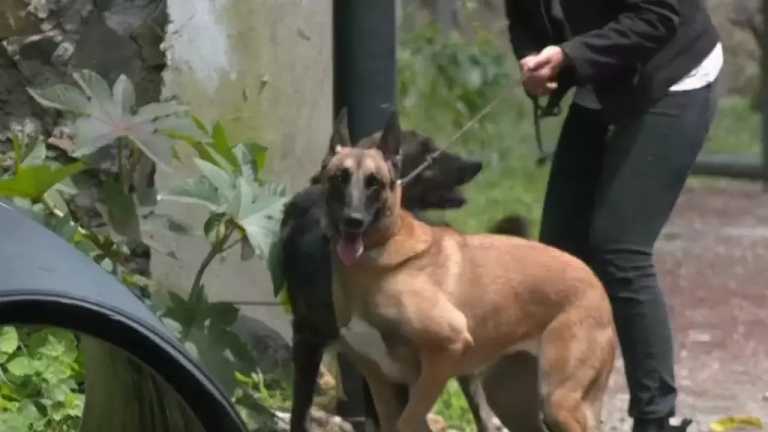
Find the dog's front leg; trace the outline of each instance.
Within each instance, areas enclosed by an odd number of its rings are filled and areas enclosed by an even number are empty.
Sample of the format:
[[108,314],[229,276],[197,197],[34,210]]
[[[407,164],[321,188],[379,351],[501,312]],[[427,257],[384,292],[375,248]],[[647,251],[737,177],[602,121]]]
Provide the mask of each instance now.
[[316,339],[299,334],[295,334],[293,344],[293,352],[292,352],[294,368],[293,397],[291,412],[290,432],[306,432],[308,415],[312,405],[316,381],[325,345]]
[[427,416],[439,397],[451,376],[447,366],[446,357],[450,357],[451,353],[441,352],[423,353],[420,357],[421,366],[419,377],[411,387],[407,404],[398,422],[398,432],[421,432],[430,431],[427,421]]

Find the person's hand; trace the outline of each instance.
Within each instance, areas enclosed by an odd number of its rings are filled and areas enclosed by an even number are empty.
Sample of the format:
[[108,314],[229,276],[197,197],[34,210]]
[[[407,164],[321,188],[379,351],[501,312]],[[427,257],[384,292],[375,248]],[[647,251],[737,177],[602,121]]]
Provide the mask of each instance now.
[[565,56],[561,48],[556,46],[548,46],[538,53],[530,55],[521,60],[520,65],[523,78],[523,85],[527,93],[536,96],[543,96],[549,94],[557,88],[556,78],[565,60]]

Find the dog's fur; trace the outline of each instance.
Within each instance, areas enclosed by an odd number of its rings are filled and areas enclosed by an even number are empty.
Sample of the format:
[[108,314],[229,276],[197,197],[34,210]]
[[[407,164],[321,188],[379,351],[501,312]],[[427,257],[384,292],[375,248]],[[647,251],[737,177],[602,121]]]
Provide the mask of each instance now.
[[[293,357],[294,369],[293,400],[291,420],[291,432],[306,431],[308,414],[312,401],[319,367],[324,349],[339,336],[331,296],[331,259],[328,240],[322,231],[324,187],[319,182],[321,176],[315,175],[310,186],[293,197],[286,207],[281,227],[283,251],[283,267],[293,315]],[[404,191],[404,206],[414,212],[435,208],[442,209],[459,207],[464,204],[464,198],[458,188],[475,177],[482,167],[480,162],[469,160],[449,152],[442,152],[433,163],[412,181]],[[408,174],[437,149],[432,139],[414,131],[403,131],[403,173]],[[490,431],[489,425],[499,422],[487,406],[482,388],[467,377],[460,381],[477,420],[479,432]],[[329,161],[327,157],[323,162],[323,167]]]
[[[326,227],[330,237],[333,260],[333,303],[340,332],[339,343],[370,384],[382,431],[414,432],[428,430],[425,417],[452,376],[477,374],[508,353],[523,350],[537,353],[544,423],[552,430],[578,432],[598,429],[603,395],[612,369],[616,347],[610,304],[599,280],[583,262],[563,252],[529,240],[503,235],[463,235],[450,229],[428,226],[402,208],[402,189],[399,181],[401,133],[395,114],[380,135],[364,139],[357,148],[351,147],[342,125],[337,125],[321,180],[325,187]],[[409,385],[408,402],[404,408],[395,383]]]

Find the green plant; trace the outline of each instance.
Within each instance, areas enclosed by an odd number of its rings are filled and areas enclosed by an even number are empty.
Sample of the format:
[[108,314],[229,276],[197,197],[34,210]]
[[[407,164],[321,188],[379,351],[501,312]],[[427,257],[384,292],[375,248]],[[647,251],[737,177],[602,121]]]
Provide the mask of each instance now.
[[[121,75],[116,81],[111,89],[105,80],[93,71],[83,70],[72,74],[79,88],[65,84],[59,84],[43,89],[28,89],[29,93],[43,106],[72,113],[78,117],[73,126],[76,139],[73,146],[65,149],[74,157],[82,157],[90,155],[105,146],[117,143],[120,150],[134,153],[135,149],[130,148],[122,139],[128,139],[146,155],[166,169],[170,169],[173,153],[174,141],[161,131],[178,126],[179,114],[185,112],[189,109],[174,102],[153,103],[137,108],[135,106],[135,92],[133,84],[125,75]],[[131,154],[126,159],[132,163],[136,163],[135,157]],[[133,166],[129,165],[124,167],[126,171],[132,171]]]
[[[267,148],[255,143],[230,143],[223,125],[217,122],[210,130],[198,119],[189,115],[187,108],[173,102],[153,103],[136,108],[133,84],[123,75],[110,88],[101,77],[91,71],[80,71],[73,75],[79,87],[60,84],[44,89],[29,89],[30,94],[44,106],[62,111],[72,124],[73,140],[55,140],[69,164],[55,163],[41,137],[13,136],[13,154],[0,158],[0,169],[9,164],[0,180],[0,196],[11,197],[34,217],[87,254],[138,293],[192,352],[233,391],[233,370],[251,370],[254,354],[231,329],[240,311],[231,303],[209,302],[203,282],[203,275],[215,258],[238,246],[243,261],[257,257],[275,262],[279,257],[279,247],[274,247],[286,192],[282,186],[267,182],[260,176],[266,163]],[[171,293],[164,305],[151,279],[134,271],[133,249],[151,244],[141,233],[152,222],[169,231],[191,235],[195,231],[166,216],[153,212],[158,195],[145,179],[153,173],[146,161],[173,170],[173,161],[183,158],[176,145],[184,142],[195,154],[194,162],[202,174],[162,194],[162,198],[203,204],[211,211],[201,231],[211,243],[210,250],[200,265],[188,298]],[[92,203],[101,212],[108,229],[97,229],[73,209],[73,197],[87,195],[88,189],[96,187],[98,200]],[[57,411],[44,411],[46,430],[57,431],[78,420],[83,396],[79,380],[71,390],[79,397],[80,405],[71,406],[66,419]],[[9,421],[26,421],[36,403],[30,394],[23,393],[10,411],[0,406],[0,414],[8,415]],[[267,424],[275,423],[274,416],[255,411],[251,403],[246,409]],[[43,387],[36,370],[26,372],[25,378]],[[17,367],[26,358],[13,354],[10,367]],[[71,181],[70,176],[80,173],[90,181]]]
[[223,125],[217,121],[210,129],[201,121],[193,116],[195,128],[173,132],[172,136],[188,144],[194,155],[193,160],[201,175],[182,182],[161,195],[160,199],[177,201],[201,205],[208,209],[209,215],[204,224],[203,232],[210,244],[210,249],[197,270],[189,295],[186,299],[174,294],[170,296],[171,303],[163,312],[164,318],[174,320],[180,324],[180,337],[219,378],[224,385],[235,392],[234,398],[246,420],[258,423],[258,431],[277,421],[273,416],[264,416],[264,406],[252,399],[247,398],[242,386],[242,379],[238,379],[239,386],[233,381],[232,370],[247,370],[254,361],[246,345],[231,329],[237,318],[239,311],[234,305],[220,302],[209,303],[203,282],[203,274],[216,257],[238,246],[243,262],[253,258],[268,259],[272,263],[279,261],[280,248],[276,247],[279,224],[286,199],[285,187],[267,182],[260,176],[266,164],[267,148],[255,142],[230,143]]
[[[71,240],[86,239],[100,251],[99,258],[109,258],[115,271],[124,264],[130,242],[142,242],[137,202],[142,196],[136,176],[143,154],[165,169],[172,169],[172,160],[182,158],[176,150],[176,142],[185,142],[196,154],[194,161],[202,174],[196,178],[190,179],[162,194],[161,198],[205,205],[211,212],[202,229],[211,244],[211,249],[199,267],[187,303],[196,314],[205,305],[203,275],[215,257],[239,245],[242,259],[265,258],[273,251],[285,197],[285,187],[264,181],[260,176],[266,162],[267,148],[254,142],[230,143],[223,125],[217,121],[210,130],[199,119],[188,115],[188,109],[174,102],[152,103],[136,109],[133,83],[121,74],[111,89],[99,75],[88,70],[72,74],[79,88],[61,83],[45,89],[29,89],[30,94],[42,105],[74,115],[74,142],[64,147],[69,156],[83,159],[79,164],[87,163],[90,170],[101,170],[104,148],[115,147],[118,179],[103,179],[100,194],[106,219],[114,235],[99,236],[74,220],[67,233]],[[48,210],[60,218],[73,218],[67,208],[66,198],[54,201],[44,200]],[[183,336],[189,335],[193,324],[208,317],[202,312],[196,321],[190,320],[188,311],[176,315],[185,317]],[[182,302],[176,301],[175,308],[182,308]],[[12,191],[11,196],[24,197]]]
[[40,201],[47,191],[63,180],[85,169],[85,163],[79,162],[63,165],[45,159],[47,153],[45,143],[40,136],[30,137],[19,134],[12,134],[11,139],[13,148],[12,161],[12,167],[0,177],[0,196],[28,199],[34,201]]
[[[512,68],[508,58],[489,35],[482,34],[470,42],[457,34],[446,34],[433,26],[424,26],[418,30],[402,37],[398,53],[399,98],[398,104],[404,123],[408,126],[417,126],[428,135],[438,138],[447,138],[452,130],[458,130],[500,94],[510,86]],[[470,134],[476,139],[481,134]]]
[[211,244],[211,249],[201,265],[193,283],[190,298],[197,299],[203,292],[202,275],[214,257],[239,245],[242,259],[248,260],[254,257],[264,258],[276,253],[275,244],[286,198],[285,188],[281,185],[265,182],[260,176],[266,162],[266,148],[254,142],[231,144],[221,123],[217,122],[210,130],[199,120],[195,118],[196,133],[174,132],[174,136],[189,144],[196,154],[194,161],[201,173],[198,177],[187,180],[161,195],[161,199],[200,204],[208,208],[210,214],[204,225],[204,232]]
[[288,393],[284,381],[272,382],[259,371],[247,375],[236,372],[235,375],[238,386],[234,393],[233,400],[237,405],[239,411],[250,430],[261,431],[277,430],[274,422],[265,424],[263,412],[265,407],[272,409],[288,409],[290,405],[290,398],[285,397]]
[[74,432],[78,430],[84,399],[82,392],[83,374],[82,362],[78,354],[78,342],[72,333],[58,329],[18,328],[8,326],[0,328],[0,423],[6,432]]
[[175,141],[165,133],[168,129],[183,128],[188,121],[187,108],[172,101],[149,104],[136,108],[134,86],[126,76],[122,75],[117,79],[111,89],[104,79],[92,71],[84,70],[73,73],[73,77],[80,88],[64,84],[59,84],[43,89],[28,89],[29,93],[43,106],[59,110],[74,118],[72,128],[75,138],[71,141],[55,141],[70,157],[80,159],[98,179],[99,206],[114,235],[126,238],[132,245],[142,241],[137,204],[153,205],[155,198],[146,181],[147,158],[162,168],[170,170],[174,152]]

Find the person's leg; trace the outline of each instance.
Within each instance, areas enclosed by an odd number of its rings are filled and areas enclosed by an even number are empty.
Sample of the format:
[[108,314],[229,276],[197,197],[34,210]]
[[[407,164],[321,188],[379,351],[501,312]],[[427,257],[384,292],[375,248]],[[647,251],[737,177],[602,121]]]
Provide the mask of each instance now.
[[639,118],[616,126],[606,142],[603,166],[590,233],[591,265],[605,285],[611,301],[625,364],[631,399],[629,413],[635,420],[635,430],[656,430],[660,422],[652,419],[665,419],[674,415],[676,398],[673,343],[665,301],[659,286],[653,260],[654,244],[668,219],[694,162],[702,146],[714,113],[713,92],[711,87],[682,93],[672,93]]
[[586,259],[590,225],[595,202],[596,191],[602,167],[602,154],[608,129],[608,125],[603,119],[600,111],[573,104],[567,114],[554,155],[546,192],[539,237],[540,241],[568,252],[582,259]]

